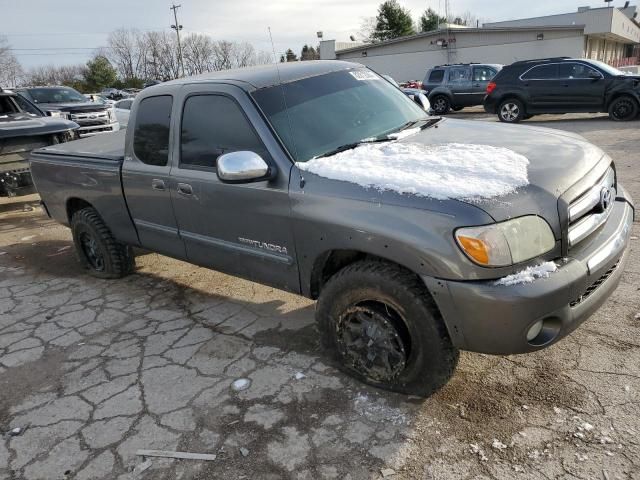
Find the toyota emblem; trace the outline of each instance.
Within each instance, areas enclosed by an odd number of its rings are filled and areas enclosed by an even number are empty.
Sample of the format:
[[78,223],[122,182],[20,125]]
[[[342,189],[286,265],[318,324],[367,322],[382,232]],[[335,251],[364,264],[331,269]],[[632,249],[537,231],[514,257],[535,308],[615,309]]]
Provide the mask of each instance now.
[[608,209],[611,204],[612,198],[612,194],[610,189],[606,187],[602,187],[600,194],[600,198],[598,206],[600,211],[604,212]]

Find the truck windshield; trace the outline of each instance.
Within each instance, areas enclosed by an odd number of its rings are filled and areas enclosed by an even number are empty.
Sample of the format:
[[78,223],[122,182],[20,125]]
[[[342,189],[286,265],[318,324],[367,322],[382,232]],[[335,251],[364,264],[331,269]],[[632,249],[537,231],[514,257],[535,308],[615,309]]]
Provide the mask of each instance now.
[[30,95],[35,103],[70,103],[89,102],[82,94],[71,88],[61,87],[59,88],[32,88],[28,90],[29,95]]
[[372,141],[428,118],[427,113],[387,81],[368,69],[339,71],[286,83],[281,86],[268,87],[255,91],[252,95],[291,154],[298,163],[362,141]]

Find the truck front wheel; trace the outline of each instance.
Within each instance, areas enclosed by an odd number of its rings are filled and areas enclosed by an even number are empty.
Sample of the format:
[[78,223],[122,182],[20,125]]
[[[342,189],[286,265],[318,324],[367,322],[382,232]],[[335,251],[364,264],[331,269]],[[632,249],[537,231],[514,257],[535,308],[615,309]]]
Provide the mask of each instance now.
[[131,247],[117,242],[108,228],[94,208],[84,208],[74,213],[71,220],[71,226],[75,247],[81,263],[87,268],[90,274],[96,277],[110,279],[123,277],[134,271],[135,261]]
[[452,344],[439,312],[425,287],[414,274],[398,266],[380,261],[360,261],[346,267],[330,278],[321,293],[317,307],[317,319],[322,333],[323,343],[334,354],[338,367],[360,380],[377,387],[403,393],[427,397],[447,383],[457,365],[458,351]]

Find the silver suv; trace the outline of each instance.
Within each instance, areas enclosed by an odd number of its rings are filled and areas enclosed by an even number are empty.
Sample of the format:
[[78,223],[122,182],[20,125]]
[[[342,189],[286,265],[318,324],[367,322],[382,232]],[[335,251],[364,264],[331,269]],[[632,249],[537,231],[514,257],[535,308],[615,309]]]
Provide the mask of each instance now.
[[440,115],[448,113],[451,109],[457,111],[468,106],[482,105],[489,81],[502,69],[503,65],[495,64],[460,64],[437,66],[427,71],[423,84],[423,88],[435,113]]

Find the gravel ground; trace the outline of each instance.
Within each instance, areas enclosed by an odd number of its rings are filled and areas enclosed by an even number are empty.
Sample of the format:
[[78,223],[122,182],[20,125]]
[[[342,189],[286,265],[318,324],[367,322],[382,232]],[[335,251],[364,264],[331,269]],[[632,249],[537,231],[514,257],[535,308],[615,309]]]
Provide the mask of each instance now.
[[[76,262],[68,230],[46,219],[32,195],[0,203],[0,431],[7,432],[0,441],[0,479],[242,479],[316,478],[471,479],[640,479],[640,317],[640,225],[634,224],[630,260],[619,287],[601,310],[565,341],[532,355],[500,357],[463,353],[457,372],[447,386],[426,401],[368,388],[333,369],[318,345],[312,301],[154,254],[138,254],[138,273],[120,281],[101,281],[87,276]],[[640,122],[617,124],[597,115],[538,116],[524,123],[576,131],[606,150],[616,160],[621,180],[636,199],[640,199]],[[138,449],[163,449],[216,454],[214,461],[153,458],[150,463],[135,455]],[[452,115],[457,118],[496,120],[476,109]],[[250,387],[236,392],[233,381],[248,378]],[[15,427],[26,429],[14,437],[8,432]]]

